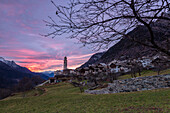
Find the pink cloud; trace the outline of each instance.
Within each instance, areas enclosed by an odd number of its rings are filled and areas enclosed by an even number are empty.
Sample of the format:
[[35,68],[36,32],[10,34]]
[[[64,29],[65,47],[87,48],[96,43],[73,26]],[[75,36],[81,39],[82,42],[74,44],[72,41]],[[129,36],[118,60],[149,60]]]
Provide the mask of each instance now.
[[27,8],[20,4],[0,4],[0,8],[1,10],[5,9],[4,13],[6,13],[8,17],[9,16],[15,16],[23,14],[25,9]]
[[[53,59],[30,59],[26,58],[28,59],[17,59],[21,62],[23,63],[19,63],[19,64],[28,68],[33,71],[39,72],[44,71],[49,71],[49,70],[53,71],[58,70],[62,70],[63,68],[63,59],[59,60]],[[84,62],[88,60],[88,58],[79,58],[80,59],[75,60],[71,59],[68,57],[68,68],[73,69],[74,69],[82,65]],[[84,56],[88,56],[86,55],[81,55]],[[77,57],[78,58],[78,55]]]
[[23,23],[20,23],[21,27],[25,29],[32,30],[32,28]]
[[[1,25],[0,30],[0,56],[16,61],[20,66],[25,66],[33,71],[41,71],[62,69],[63,61],[63,57],[66,56],[68,57],[68,68],[75,68],[79,66],[84,62],[88,60],[88,58],[93,54],[87,54],[90,52],[85,49],[80,49],[79,46],[73,44],[74,42],[73,40],[69,40],[64,38],[62,35],[61,38],[57,37],[55,39],[47,38],[41,36],[38,34],[46,34],[49,30],[45,29],[45,24],[41,21],[50,16],[55,16],[55,8],[50,1],[45,0],[41,0],[41,2],[34,0],[0,0],[0,17],[1,15],[0,22]],[[66,3],[66,1],[60,1],[60,3]]]
[[[56,54],[54,57],[50,55],[47,54],[49,53],[34,51],[35,50],[23,49],[12,50],[2,51],[5,50],[0,48],[0,53],[6,56],[14,57],[16,59],[11,59],[17,61],[19,65],[29,68],[30,70],[38,72],[43,71],[52,70],[50,71],[58,70],[62,69],[63,62],[63,58],[64,56]],[[72,68],[71,69],[78,67],[84,63],[86,61],[87,61],[92,54],[85,54],[83,55],[76,55],[68,57],[68,68]]]

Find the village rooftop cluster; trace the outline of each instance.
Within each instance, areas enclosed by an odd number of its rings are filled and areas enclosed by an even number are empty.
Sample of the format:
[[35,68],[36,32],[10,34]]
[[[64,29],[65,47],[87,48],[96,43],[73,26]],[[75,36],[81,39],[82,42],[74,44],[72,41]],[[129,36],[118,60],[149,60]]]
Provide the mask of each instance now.
[[[112,75],[114,80],[114,77],[117,77],[128,73],[128,74],[130,73],[132,77],[136,77],[138,72],[139,77],[143,69],[150,70],[155,70],[159,72],[160,70],[168,67],[169,65],[169,63],[161,62],[163,61],[167,61],[168,58],[165,56],[156,55],[152,57],[146,57],[146,56],[141,58],[135,59],[118,60],[114,60],[107,64],[103,63],[94,64],[90,65],[89,66],[84,68],[68,69],[67,66],[67,57],[64,57],[64,65],[63,70],[58,70],[54,72],[54,77],[49,78],[49,80],[45,82],[48,83],[57,83],[63,81],[70,81],[75,78],[78,77],[84,79],[86,79],[86,81],[89,76],[97,76],[99,77],[95,79],[103,79],[101,78],[107,79],[107,76]],[[164,66],[162,65],[163,63],[164,65]]]

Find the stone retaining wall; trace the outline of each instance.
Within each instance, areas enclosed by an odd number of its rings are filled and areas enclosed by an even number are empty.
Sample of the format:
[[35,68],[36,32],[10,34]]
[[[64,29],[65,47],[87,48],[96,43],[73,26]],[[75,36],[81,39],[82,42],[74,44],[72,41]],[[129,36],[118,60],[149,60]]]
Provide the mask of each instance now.
[[127,79],[121,80],[116,80],[112,83],[109,83],[107,88],[104,88],[100,90],[85,90],[85,93],[94,94],[108,94],[112,93],[129,92],[138,91],[149,90],[161,88],[166,88],[170,87],[170,74],[166,75],[158,75],[154,76],[140,77]]

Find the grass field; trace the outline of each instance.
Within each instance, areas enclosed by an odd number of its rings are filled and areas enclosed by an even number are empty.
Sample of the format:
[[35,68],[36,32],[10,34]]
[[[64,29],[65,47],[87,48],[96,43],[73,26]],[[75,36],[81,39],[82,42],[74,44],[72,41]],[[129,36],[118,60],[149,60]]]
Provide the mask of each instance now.
[[58,113],[95,113],[105,113],[116,112],[114,113],[127,112],[131,113],[133,112],[137,113],[142,112],[147,113],[145,112],[153,113],[151,112],[168,113],[169,110],[170,112],[170,88],[166,89],[162,89],[149,91],[136,92],[126,93],[113,94],[95,95],[80,93],[79,89],[74,87],[71,85],[67,83],[58,83],[60,84],[40,87],[46,90],[43,93],[39,88],[35,90],[30,91],[23,94],[23,93],[16,94],[15,96],[9,97],[5,99],[0,101],[0,112],[3,113]]
[[[142,77],[149,76],[157,75],[157,72],[156,71],[146,70],[141,72],[141,76],[138,75],[138,72],[137,75],[136,73],[137,77]],[[117,79],[126,79],[131,78],[131,75],[129,74],[121,76]],[[161,75],[166,74],[170,74],[170,69],[166,69],[168,70],[164,70],[160,72]]]

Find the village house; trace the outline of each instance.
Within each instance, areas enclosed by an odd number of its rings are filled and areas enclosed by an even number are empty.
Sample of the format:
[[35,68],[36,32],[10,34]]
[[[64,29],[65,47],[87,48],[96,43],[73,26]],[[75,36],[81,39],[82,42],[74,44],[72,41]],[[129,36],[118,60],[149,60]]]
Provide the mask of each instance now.
[[[89,65],[88,67],[82,68],[76,68],[75,70],[67,68],[67,57],[64,57],[64,64],[63,71],[58,70],[54,72],[54,77],[50,78],[49,77],[50,83],[55,83],[61,81],[65,81],[69,80],[74,76],[80,76],[84,77],[88,76],[101,74],[103,75],[107,75],[111,73],[115,74],[118,73],[126,73],[130,72],[144,68],[145,68],[149,69],[154,67],[154,65],[153,61],[157,61],[155,60],[159,58],[159,57],[158,55],[153,57],[144,57],[136,59],[126,59],[121,61],[119,60],[114,60],[107,64],[103,63]],[[160,59],[164,59],[162,58],[160,58]]]
[[142,64],[142,65],[144,68],[149,67],[153,67],[152,63],[152,59],[153,58],[143,57],[140,59],[139,60]]

